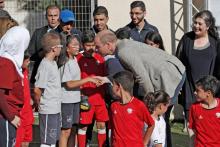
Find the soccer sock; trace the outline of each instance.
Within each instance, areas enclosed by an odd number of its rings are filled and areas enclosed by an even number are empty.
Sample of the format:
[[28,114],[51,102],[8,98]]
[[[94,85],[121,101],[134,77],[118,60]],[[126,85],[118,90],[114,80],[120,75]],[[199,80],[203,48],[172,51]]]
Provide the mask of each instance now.
[[98,141],[99,147],[104,147],[105,146],[106,136],[106,129],[105,128],[103,129],[98,129]]
[[79,129],[78,132],[78,146],[81,147],[85,147],[86,145],[86,130]]

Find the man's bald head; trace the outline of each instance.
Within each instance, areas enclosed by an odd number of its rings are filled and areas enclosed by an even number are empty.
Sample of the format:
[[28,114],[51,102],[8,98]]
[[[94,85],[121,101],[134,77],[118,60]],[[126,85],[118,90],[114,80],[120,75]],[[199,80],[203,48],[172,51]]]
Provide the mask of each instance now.
[[112,31],[108,30],[104,30],[100,32],[95,36],[100,39],[101,43],[106,44],[108,42],[112,42],[113,43],[117,41],[117,37],[116,36]]
[[111,31],[107,30],[104,30],[100,32],[96,35],[95,39],[96,47],[99,53],[104,56],[114,54],[114,50],[115,52],[117,38],[115,34]]

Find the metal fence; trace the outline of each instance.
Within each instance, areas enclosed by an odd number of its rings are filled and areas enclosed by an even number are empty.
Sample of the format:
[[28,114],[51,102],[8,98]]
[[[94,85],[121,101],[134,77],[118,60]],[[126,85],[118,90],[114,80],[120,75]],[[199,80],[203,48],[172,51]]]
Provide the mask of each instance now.
[[59,5],[61,9],[69,9],[73,11],[75,13],[76,17],[76,21],[75,26],[76,28],[81,30],[82,31],[88,29],[92,26],[92,13],[94,9],[97,4],[97,0],[6,0],[5,3],[6,7],[5,8],[21,25],[26,26],[29,30],[31,34],[32,34],[35,29],[43,26],[47,23],[45,17],[45,10],[48,5],[53,4]]

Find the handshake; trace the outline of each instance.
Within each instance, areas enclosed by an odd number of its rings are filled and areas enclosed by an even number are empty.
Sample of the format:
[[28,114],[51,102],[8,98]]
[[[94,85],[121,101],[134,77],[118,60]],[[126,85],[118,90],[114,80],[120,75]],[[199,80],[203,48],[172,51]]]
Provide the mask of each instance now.
[[89,79],[88,78],[89,82],[95,83],[94,84],[98,87],[106,83],[111,83],[111,81],[106,77],[96,76],[92,76],[94,77],[88,77]]

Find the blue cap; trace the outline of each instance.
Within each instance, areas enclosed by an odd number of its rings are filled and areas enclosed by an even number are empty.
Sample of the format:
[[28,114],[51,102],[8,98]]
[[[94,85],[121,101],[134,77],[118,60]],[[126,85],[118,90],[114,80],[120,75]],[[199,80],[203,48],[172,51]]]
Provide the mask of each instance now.
[[60,16],[61,21],[64,23],[71,22],[71,21],[74,22],[75,20],[75,16],[73,12],[67,9],[63,10],[62,9]]

